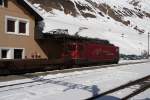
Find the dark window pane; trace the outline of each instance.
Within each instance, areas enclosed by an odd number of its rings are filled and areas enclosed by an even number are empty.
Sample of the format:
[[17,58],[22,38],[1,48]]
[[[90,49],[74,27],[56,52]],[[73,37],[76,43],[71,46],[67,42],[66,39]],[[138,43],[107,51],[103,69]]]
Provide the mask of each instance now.
[[26,23],[24,22],[19,22],[19,33],[26,33]]
[[8,50],[2,50],[1,53],[1,58],[7,58],[7,56]]
[[3,0],[0,0],[0,6],[4,5],[3,4]]
[[15,21],[11,20],[7,20],[7,32],[15,32]]
[[22,59],[23,49],[14,49],[14,59]]

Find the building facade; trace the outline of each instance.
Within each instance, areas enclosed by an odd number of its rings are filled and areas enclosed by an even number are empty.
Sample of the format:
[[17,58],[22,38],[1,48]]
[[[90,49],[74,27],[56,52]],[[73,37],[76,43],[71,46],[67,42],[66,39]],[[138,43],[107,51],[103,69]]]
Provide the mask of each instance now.
[[[18,1],[24,1],[22,0],[0,0],[0,59],[32,59],[39,58],[43,59],[48,58],[47,56],[36,40],[35,37],[36,33],[37,35],[36,28],[36,24],[39,20],[41,18],[37,18],[40,17],[35,13],[37,12],[33,12],[33,9],[25,5],[27,4],[23,3],[18,3]],[[22,4],[24,5],[21,5]]]

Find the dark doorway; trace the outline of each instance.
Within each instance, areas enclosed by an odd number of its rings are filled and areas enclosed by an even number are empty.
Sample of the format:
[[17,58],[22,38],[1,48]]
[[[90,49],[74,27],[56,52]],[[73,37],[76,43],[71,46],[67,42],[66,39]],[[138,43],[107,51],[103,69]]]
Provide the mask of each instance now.
[[23,57],[23,49],[14,49],[14,59],[22,59]]

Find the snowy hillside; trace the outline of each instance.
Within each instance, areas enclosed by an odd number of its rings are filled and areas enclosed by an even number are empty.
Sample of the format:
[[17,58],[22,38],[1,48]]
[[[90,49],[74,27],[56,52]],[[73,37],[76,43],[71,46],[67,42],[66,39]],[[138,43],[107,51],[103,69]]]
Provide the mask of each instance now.
[[148,0],[28,0],[27,3],[30,3],[35,10],[43,16],[44,20],[44,27],[43,32],[46,33],[55,29],[68,29],[69,33],[69,34],[73,35],[80,29],[78,28],[84,27],[85,29],[79,32],[79,36],[83,36],[95,38],[107,39],[112,43],[120,47],[120,52],[124,54],[140,54],[146,50],[147,50],[147,33],[150,32],[150,1]]

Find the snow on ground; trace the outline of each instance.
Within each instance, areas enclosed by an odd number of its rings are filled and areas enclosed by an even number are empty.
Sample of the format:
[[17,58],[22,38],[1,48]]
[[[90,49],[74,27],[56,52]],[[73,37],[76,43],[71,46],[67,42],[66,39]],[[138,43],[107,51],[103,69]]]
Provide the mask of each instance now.
[[120,64],[127,63],[128,63],[141,62],[149,61],[149,59],[145,59],[137,60],[126,60],[120,59],[119,62]]
[[149,100],[150,98],[150,89],[149,89],[145,91],[132,98],[134,100],[138,100],[136,99],[140,100],[144,100],[142,99],[147,100]]
[[[28,81],[33,80],[33,81],[38,80],[40,81],[35,83],[29,84],[16,86],[14,87],[0,88],[0,100],[44,100],[55,100],[82,100],[92,96],[103,92],[121,85],[130,81],[133,80],[146,76],[150,74],[150,69],[149,65],[150,63],[142,63],[144,64],[129,65],[119,66],[121,67],[105,68],[92,70],[82,71],[78,71],[67,73],[62,73],[54,75],[50,75],[37,77],[29,79],[15,80],[16,81],[1,82],[0,85],[11,84],[14,82],[17,83],[17,81],[20,82]],[[110,96],[104,97],[107,98],[119,98],[122,94],[121,92],[120,95]],[[149,94],[146,98],[150,98]],[[107,100],[109,99],[104,99]]]

